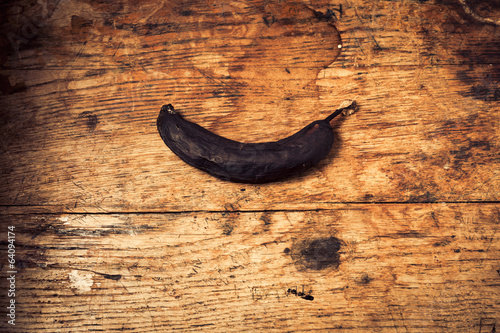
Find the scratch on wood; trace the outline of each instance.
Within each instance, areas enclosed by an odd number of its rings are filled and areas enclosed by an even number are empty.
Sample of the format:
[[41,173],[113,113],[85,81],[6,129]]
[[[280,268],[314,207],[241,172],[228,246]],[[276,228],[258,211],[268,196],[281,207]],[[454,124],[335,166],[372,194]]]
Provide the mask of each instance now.
[[[371,33],[365,29],[364,30],[368,37],[372,39],[376,46],[377,50],[382,50],[382,48],[376,40],[372,33]],[[355,14],[358,19],[358,20],[361,24],[365,24],[364,23],[358,13],[356,9],[354,9]]]

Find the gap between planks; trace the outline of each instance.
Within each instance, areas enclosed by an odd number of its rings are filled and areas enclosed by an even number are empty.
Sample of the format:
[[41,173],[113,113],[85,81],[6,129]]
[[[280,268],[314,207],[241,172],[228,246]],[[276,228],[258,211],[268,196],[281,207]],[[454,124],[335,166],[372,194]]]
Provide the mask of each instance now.
[[[49,206],[13,205],[0,205],[0,215],[58,215],[62,214],[73,215],[119,215],[141,215],[164,214],[177,214],[208,213],[247,213],[268,212],[272,213],[283,212],[315,212],[353,209],[353,206],[393,205],[465,205],[469,204],[478,205],[482,204],[486,205],[493,204],[499,204],[500,201],[479,201],[470,200],[466,201],[449,201],[427,202],[407,202],[403,201],[385,202],[347,202],[331,203],[332,208],[286,209],[265,209],[243,210],[239,209],[231,210],[204,210],[164,211],[159,210],[157,211],[152,210],[142,211],[89,211],[59,210],[51,211]],[[23,213],[22,209],[31,208],[37,210],[24,212]]]

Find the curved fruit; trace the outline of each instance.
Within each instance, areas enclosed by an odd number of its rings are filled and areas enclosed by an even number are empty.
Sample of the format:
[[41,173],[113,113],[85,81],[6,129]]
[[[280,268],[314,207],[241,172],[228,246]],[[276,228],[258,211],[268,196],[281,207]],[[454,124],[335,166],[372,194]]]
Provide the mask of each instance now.
[[354,102],[348,106],[338,109],[325,119],[313,122],[294,134],[286,138],[275,142],[255,143],[242,143],[219,136],[192,122],[185,120],[176,112],[171,104],[162,107],[157,120],[157,127],[161,137],[167,146],[179,157],[187,163],[223,180],[248,183],[263,183],[282,179],[306,170],[315,165],[328,154],[334,141],[334,135],[329,122],[339,114],[348,109],[352,109],[356,106]]

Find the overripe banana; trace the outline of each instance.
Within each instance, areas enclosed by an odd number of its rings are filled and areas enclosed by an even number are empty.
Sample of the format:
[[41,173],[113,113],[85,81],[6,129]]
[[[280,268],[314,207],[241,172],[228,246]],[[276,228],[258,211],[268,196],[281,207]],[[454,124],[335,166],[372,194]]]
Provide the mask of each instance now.
[[185,120],[176,112],[171,104],[162,106],[157,121],[157,127],[161,137],[167,146],[186,163],[202,170],[220,179],[236,182],[251,183],[264,183],[282,179],[304,171],[315,165],[328,154],[334,141],[334,136],[330,121],[344,111],[354,110],[356,106],[355,102],[351,102],[348,106],[339,108],[327,118],[313,122],[291,136],[275,142],[255,143],[242,143],[222,137],[192,122]]

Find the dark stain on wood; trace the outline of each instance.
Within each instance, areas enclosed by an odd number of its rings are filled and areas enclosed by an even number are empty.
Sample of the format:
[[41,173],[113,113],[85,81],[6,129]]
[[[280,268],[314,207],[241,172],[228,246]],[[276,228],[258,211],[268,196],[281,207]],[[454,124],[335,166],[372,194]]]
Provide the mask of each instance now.
[[313,12],[315,17],[319,20],[326,20],[324,21],[336,20],[341,19],[344,13],[342,4],[338,4],[334,9],[328,8],[323,14],[323,12],[312,9]]
[[235,227],[235,225],[233,221],[231,220],[225,220],[225,222],[223,223],[221,223],[220,227],[222,230],[222,234],[228,236],[232,233]]
[[425,192],[425,193],[417,195],[410,195],[408,199],[408,202],[411,203],[433,203],[438,201],[438,198],[432,193],[428,191]]
[[120,280],[122,277],[122,275],[118,274],[104,274],[98,273],[106,279],[108,279],[116,281]]
[[364,284],[364,285],[368,284],[373,280],[374,280],[373,278],[368,275],[370,274],[364,273],[363,273],[360,278],[359,281],[356,281],[360,284]]
[[182,16],[192,16],[194,12],[191,10],[183,10],[178,13]]
[[273,15],[269,15],[267,16],[263,16],[263,21],[266,25],[269,28],[276,20],[276,19]]
[[84,111],[86,112],[83,112],[78,115],[78,119],[86,119],[86,125],[88,129],[89,132],[93,132],[96,128],[98,123],[99,123],[98,116],[89,111]]
[[300,270],[310,270],[317,271],[329,268],[337,268],[340,264],[340,250],[342,245],[342,241],[335,237],[308,239],[293,245],[291,252],[291,256],[294,263]]
[[261,216],[260,219],[264,224],[266,226],[272,225],[270,224],[272,223],[271,220],[270,213],[266,211],[264,211]]

